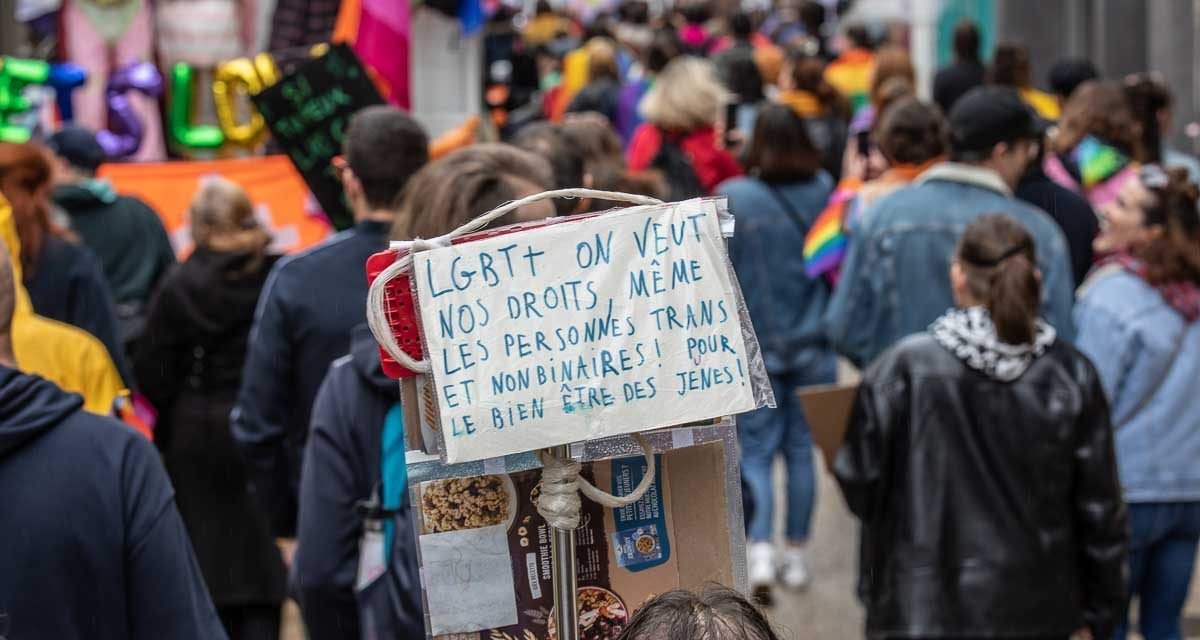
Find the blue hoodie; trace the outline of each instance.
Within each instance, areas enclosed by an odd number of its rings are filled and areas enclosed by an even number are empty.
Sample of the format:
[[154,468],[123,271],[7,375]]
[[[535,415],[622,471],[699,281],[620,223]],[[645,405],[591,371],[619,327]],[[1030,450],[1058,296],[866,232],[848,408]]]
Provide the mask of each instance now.
[[[351,354],[335,361],[330,367],[313,405],[311,433],[306,448],[299,497],[298,547],[293,566],[293,576],[310,640],[337,640],[359,638],[424,638],[424,625],[413,528],[407,496],[403,428],[398,381],[387,378],[382,371],[378,347],[365,323],[351,332]],[[362,590],[355,589],[365,521],[357,505],[370,499],[377,492],[384,508],[394,510],[386,529],[388,573]]]
[[0,638],[65,640],[218,639],[226,637],[204,585],[185,530],[174,503],[171,486],[152,443],[124,424],[81,411],[82,399],[42,379],[0,366],[0,589]]

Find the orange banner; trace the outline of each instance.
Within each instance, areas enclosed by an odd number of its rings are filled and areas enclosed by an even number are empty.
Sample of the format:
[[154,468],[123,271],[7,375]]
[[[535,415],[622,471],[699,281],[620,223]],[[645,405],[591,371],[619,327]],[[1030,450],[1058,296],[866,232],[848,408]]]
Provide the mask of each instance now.
[[158,212],[176,251],[181,258],[191,252],[193,244],[191,239],[187,211],[200,183],[208,176],[219,175],[240,185],[247,193],[255,207],[255,215],[272,234],[272,253],[291,253],[318,243],[330,234],[330,225],[303,181],[285,155],[206,161],[179,161],[159,163],[129,163],[107,164],[100,167],[99,176],[110,180],[118,193],[135,196],[143,200]]

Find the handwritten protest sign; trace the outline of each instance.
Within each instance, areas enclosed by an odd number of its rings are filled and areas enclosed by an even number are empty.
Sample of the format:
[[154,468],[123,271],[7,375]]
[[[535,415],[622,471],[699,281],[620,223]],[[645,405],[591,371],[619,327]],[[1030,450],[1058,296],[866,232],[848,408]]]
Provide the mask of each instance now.
[[636,432],[742,412],[756,408],[735,287],[730,277],[715,202],[697,200],[676,204],[626,209],[585,221],[553,225],[415,254],[413,274],[448,463],[469,461],[612,435]]
[[309,61],[275,84],[251,97],[277,143],[285,151],[336,228],[345,229],[354,223],[342,196],[341,183],[329,162],[340,152],[349,119],[362,108],[384,102],[351,48],[344,44],[332,45],[323,56]]

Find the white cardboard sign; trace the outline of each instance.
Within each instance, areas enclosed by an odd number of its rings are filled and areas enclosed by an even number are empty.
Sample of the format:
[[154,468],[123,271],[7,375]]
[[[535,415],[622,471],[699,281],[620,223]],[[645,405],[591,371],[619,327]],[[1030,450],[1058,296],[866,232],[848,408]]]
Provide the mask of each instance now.
[[681,203],[626,209],[583,221],[553,225],[415,254],[413,274],[448,463],[464,462],[601,437],[648,430],[748,411],[755,407],[735,288],[729,275],[715,202],[695,200]]

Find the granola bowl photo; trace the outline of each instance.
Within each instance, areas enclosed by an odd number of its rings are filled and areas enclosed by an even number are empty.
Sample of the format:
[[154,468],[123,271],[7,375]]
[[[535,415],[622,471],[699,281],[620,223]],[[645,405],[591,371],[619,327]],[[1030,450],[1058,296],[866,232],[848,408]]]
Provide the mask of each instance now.
[[421,485],[421,523],[422,533],[434,533],[472,529],[500,525],[510,528],[515,518],[517,507],[516,493],[511,479],[506,475],[487,475],[472,477],[435,480]]
[[[616,640],[624,630],[629,621],[630,615],[621,599],[614,592],[598,587],[585,586],[577,589],[577,599],[580,640]],[[552,609],[548,626],[548,632],[550,640],[558,640],[557,632],[553,609]]]

